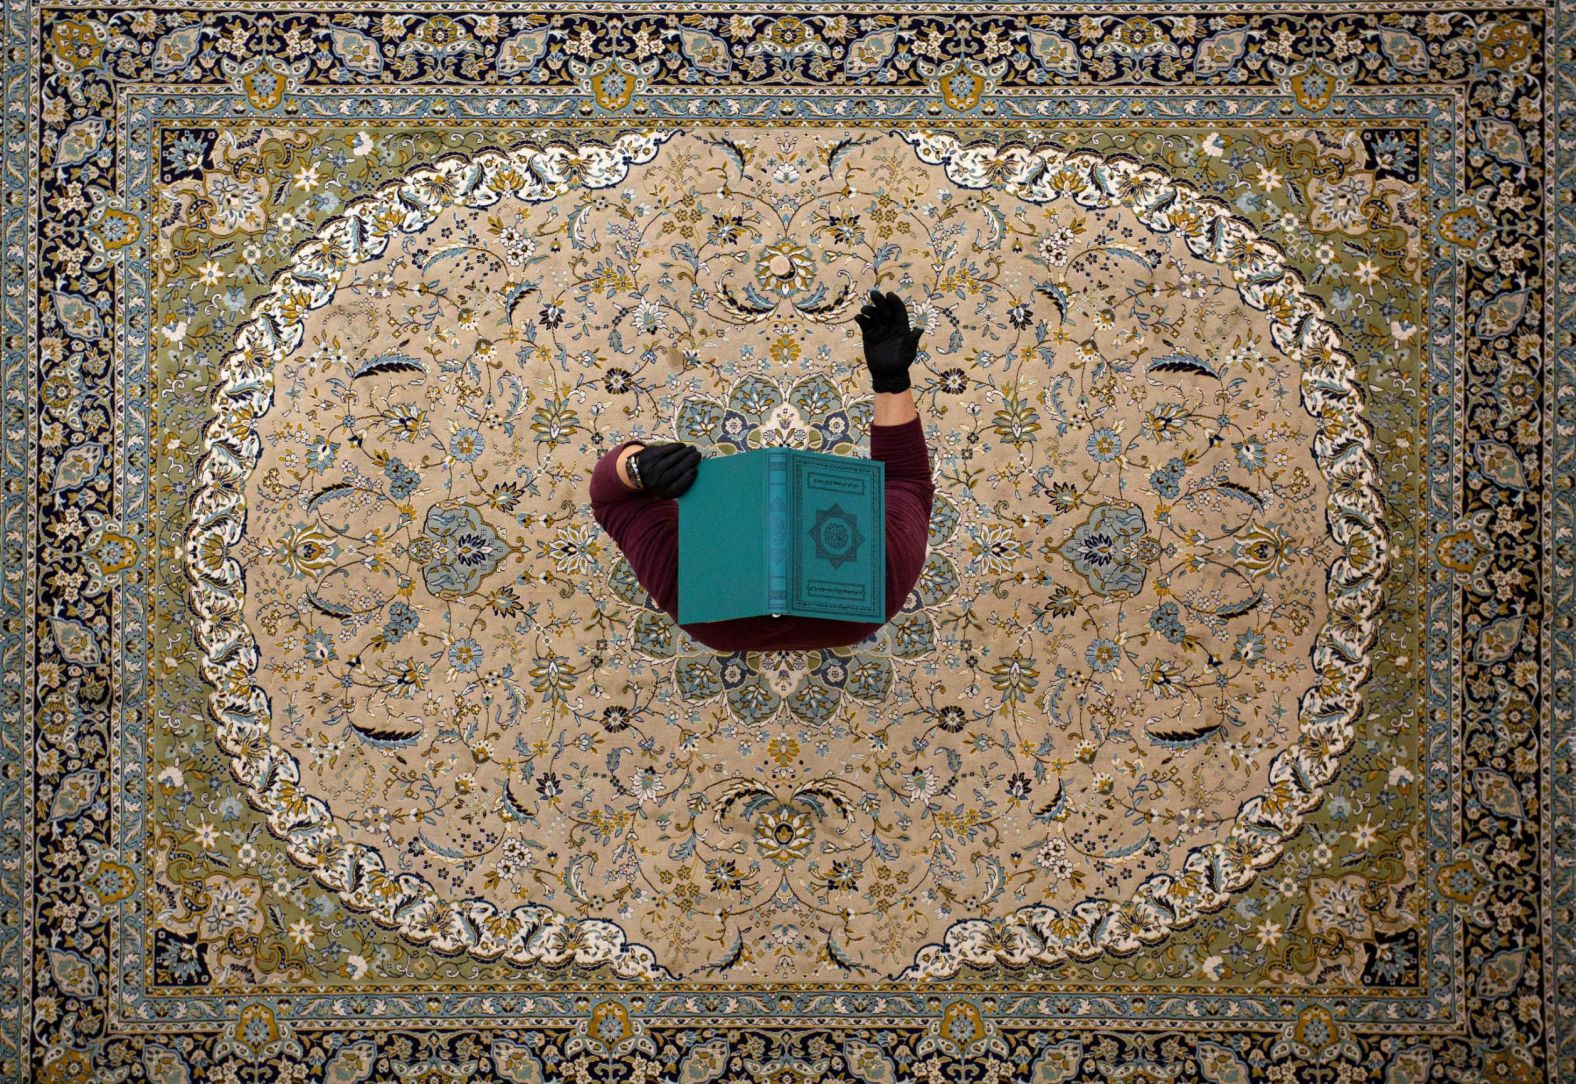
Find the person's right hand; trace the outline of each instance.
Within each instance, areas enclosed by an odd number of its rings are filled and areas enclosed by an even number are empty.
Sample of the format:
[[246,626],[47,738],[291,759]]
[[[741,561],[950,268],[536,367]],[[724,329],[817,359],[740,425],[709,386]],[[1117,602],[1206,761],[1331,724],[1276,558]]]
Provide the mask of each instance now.
[[660,498],[676,498],[688,490],[695,480],[702,455],[701,450],[693,445],[676,442],[667,442],[647,446],[629,458],[634,459],[641,482],[641,491]]
[[910,329],[907,308],[895,293],[889,292],[883,296],[879,289],[871,288],[871,298],[854,319],[862,329],[866,364],[871,373],[873,391],[878,392],[902,392],[910,387],[909,368],[917,354],[917,343],[924,329]]

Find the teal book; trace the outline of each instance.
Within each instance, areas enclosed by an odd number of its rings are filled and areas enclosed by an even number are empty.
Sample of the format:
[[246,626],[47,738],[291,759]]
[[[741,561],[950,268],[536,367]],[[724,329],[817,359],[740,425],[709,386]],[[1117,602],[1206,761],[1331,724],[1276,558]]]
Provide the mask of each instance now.
[[867,623],[885,620],[885,554],[884,463],[878,460],[783,448],[772,448],[702,459],[691,488],[678,498],[678,612],[680,625],[766,615],[788,615]]

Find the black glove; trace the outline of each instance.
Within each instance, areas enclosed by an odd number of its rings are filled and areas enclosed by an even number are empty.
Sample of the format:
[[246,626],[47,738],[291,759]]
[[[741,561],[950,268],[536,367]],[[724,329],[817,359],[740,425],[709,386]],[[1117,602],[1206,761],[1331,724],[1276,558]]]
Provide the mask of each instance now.
[[630,473],[637,481],[639,490],[661,498],[676,498],[688,490],[695,480],[702,453],[696,446],[675,442],[648,445],[626,460],[626,467],[632,467]]
[[871,373],[873,390],[877,392],[900,392],[910,388],[909,367],[916,357],[918,341],[924,328],[910,330],[908,314],[904,303],[895,293],[889,292],[883,296],[878,288],[871,288],[871,299],[854,319],[862,329],[866,364]]

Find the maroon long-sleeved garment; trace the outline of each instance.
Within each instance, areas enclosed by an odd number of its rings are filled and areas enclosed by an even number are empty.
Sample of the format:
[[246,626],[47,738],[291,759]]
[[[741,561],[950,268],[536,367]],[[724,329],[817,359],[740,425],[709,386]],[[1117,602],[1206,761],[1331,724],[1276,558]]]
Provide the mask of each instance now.
[[[925,560],[934,488],[928,449],[919,417],[898,425],[871,425],[871,458],[885,462],[886,564],[886,621],[900,610],[918,579]],[[629,440],[603,454],[593,470],[590,493],[593,515],[627,557],[638,579],[659,606],[677,621],[678,597],[678,502],[629,489],[618,477],[615,461],[625,447],[642,441]],[[763,616],[681,625],[692,638],[718,652],[757,650],[800,650],[856,644],[880,629],[882,625],[786,615],[779,617]]]

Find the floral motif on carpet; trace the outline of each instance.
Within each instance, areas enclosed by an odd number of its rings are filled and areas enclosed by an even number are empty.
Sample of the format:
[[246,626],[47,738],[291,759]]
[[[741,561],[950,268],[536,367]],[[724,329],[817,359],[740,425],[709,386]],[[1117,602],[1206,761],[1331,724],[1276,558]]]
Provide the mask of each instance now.
[[[840,12],[801,2],[776,11],[229,9],[7,6],[4,348],[4,716],[0,933],[0,1079],[847,1081],[1561,1080],[1573,1077],[1569,937],[1572,460],[1562,263],[1574,250],[1555,135],[1571,107],[1557,70],[1573,25],[1562,9],[1129,9]],[[628,437],[696,443],[712,458],[777,446],[868,456],[873,407],[853,317],[873,283],[902,295],[924,333],[912,378],[937,484],[923,573],[893,621],[846,649],[718,654],[658,609],[588,508],[592,464]]]

